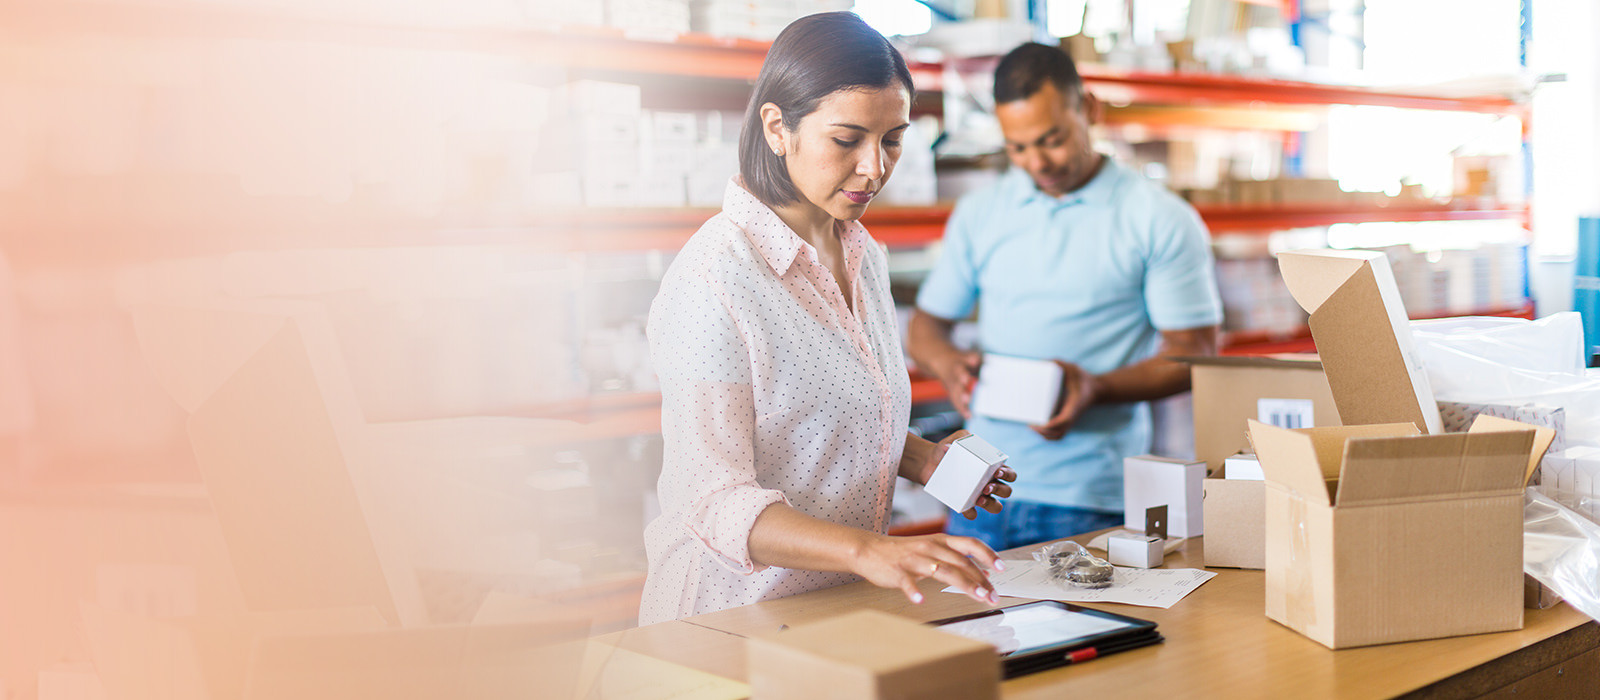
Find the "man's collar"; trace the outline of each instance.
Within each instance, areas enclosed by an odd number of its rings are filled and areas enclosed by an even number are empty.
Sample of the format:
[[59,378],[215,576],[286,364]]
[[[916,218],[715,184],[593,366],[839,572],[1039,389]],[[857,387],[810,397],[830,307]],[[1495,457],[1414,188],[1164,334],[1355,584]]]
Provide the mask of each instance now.
[[1100,204],[1109,202],[1114,194],[1120,174],[1120,169],[1109,156],[1102,155],[1101,164],[1094,176],[1081,187],[1058,198],[1042,192],[1024,169],[1012,166],[1005,175],[1005,185],[1012,193],[1014,204],[1025,205],[1037,200],[1063,206],[1083,203]]

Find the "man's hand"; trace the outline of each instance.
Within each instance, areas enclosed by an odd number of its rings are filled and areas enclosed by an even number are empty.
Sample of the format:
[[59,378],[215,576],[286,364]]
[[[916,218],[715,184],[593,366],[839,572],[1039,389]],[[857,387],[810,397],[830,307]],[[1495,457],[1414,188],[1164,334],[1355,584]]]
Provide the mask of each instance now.
[[970,418],[970,403],[973,388],[981,362],[981,353],[975,352],[957,353],[948,355],[929,369],[940,380],[953,407],[965,418]]
[[1068,433],[1075,422],[1088,408],[1096,402],[1101,390],[1100,378],[1077,365],[1059,360],[1054,361],[1063,371],[1061,406],[1046,424],[1029,426],[1037,433],[1048,440],[1060,440]]

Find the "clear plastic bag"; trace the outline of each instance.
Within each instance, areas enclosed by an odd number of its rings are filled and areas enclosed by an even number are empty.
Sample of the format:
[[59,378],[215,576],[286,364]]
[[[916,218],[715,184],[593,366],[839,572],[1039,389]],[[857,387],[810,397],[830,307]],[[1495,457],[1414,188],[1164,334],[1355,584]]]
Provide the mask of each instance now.
[[1109,562],[1094,555],[1077,542],[1068,540],[1047,545],[1036,551],[1032,555],[1035,560],[1047,566],[1051,580],[1059,584],[1091,589],[1108,588],[1114,584],[1115,568]]
[[1556,492],[1555,499],[1533,487],[1526,490],[1524,542],[1524,572],[1554,591],[1574,607],[1594,619],[1600,620],[1600,525],[1579,511],[1600,511],[1600,500],[1587,496]]
[[1574,312],[1561,312],[1534,321],[1506,318],[1473,317],[1416,321],[1411,324],[1413,338],[1436,398],[1441,401],[1519,406],[1534,405],[1564,409],[1565,421],[1562,438],[1567,446],[1581,445],[1600,446],[1600,377],[1592,370],[1586,370],[1581,316]]

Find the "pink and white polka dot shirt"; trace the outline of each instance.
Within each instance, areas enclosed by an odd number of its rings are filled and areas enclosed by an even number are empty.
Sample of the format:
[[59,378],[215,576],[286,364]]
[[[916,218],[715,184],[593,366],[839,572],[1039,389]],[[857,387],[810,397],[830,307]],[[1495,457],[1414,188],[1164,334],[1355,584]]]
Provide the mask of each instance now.
[[726,189],[723,211],[703,225],[674,260],[650,309],[647,330],[653,362],[661,383],[664,462],[657,489],[663,513],[644,532],[649,564],[639,622],[650,624],[852,582],[855,575],[768,567],[751,560],[747,539],[761,510],[780,500],[813,517],[875,532],[884,532],[910,412],[910,389],[900,344],[884,252],[856,221],[838,224],[856,311],[852,313],[831,273],[820,262],[815,251],[735,179]]

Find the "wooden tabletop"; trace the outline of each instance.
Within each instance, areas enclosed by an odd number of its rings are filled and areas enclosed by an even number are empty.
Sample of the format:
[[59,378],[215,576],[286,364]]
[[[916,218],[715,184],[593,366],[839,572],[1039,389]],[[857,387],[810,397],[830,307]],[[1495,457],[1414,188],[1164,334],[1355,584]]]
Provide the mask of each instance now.
[[[1422,696],[1455,697],[1482,694],[1600,647],[1600,626],[1564,603],[1548,610],[1527,610],[1523,630],[1332,651],[1264,617],[1264,572],[1214,568],[1215,577],[1169,609],[1099,603],[1096,607],[1154,621],[1167,639],[1164,643],[1006,681],[1001,690],[1007,699],[1059,698],[1066,687],[1076,696],[1204,697],[1366,698],[1399,696],[1416,691]],[[900,592],[862,582],[616,633],[604,638],[615,645],[726,677],[745,680],[743,638],[863,608],[883,610],[922,622],[987,609],[964,595],[940,592],[943,584],[926,579],[920,583],[926,602],[913,606]],[[1202,538],[1187,541],[1165,561],[1168,568],[1196,568],[1203,561]],[[1001,553],[1007,559],[1027,560],[1034,546]],[[1028,599],[1002,598],[1002,606],[1018,604]]]

